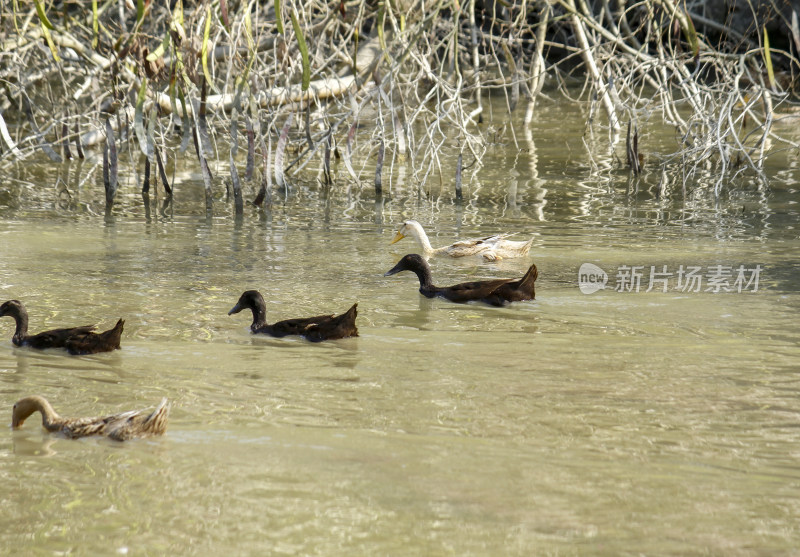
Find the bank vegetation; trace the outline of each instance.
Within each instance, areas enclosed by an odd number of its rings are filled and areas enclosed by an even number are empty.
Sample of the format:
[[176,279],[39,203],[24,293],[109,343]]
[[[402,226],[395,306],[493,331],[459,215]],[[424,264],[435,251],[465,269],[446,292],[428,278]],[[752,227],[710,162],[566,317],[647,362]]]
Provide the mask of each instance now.
[[[717,194],[742,175],[766,189],[765,161],[775,153],[800,147],[781,134],[776,122],[790,116],[797,103],[800,39],[798,8],[788,0],[755,1],[599,0],[311,0],[160,2],[141,0],[74,1],[10,0],[0,3],[0,133],[0,164],[10,168],[41,150],[54,161],[85,156],[87,150],[101,150],[108,203],[113,203],[122,150],[145,193],[160,182],[163,192],[171,195],[170,159],[194,156],[204,178],[208,206],[215,197],[213,173],[223,170],[238,212],[244,205],[242,182],[255,181],[258,195],[247,201],[268,207],[273,192],[309,174],[330,185],[346,179],[382,192],[384,174],[401,157],[407,161],[418,184],[453,172],[453,154],[475,173],[488,144],[487,99],[501,97],[512,117],[530,126],[543,97],[561,96],[588,106],[586,139],[625,152],[619,161],[637,175],[645,164],[662,168],[690,184],[695,173],[712,168],[717,180],[709,186]],[[670,126],[675,132],[675,151],[655,158],[641,151],[640,132],[653,124]]]

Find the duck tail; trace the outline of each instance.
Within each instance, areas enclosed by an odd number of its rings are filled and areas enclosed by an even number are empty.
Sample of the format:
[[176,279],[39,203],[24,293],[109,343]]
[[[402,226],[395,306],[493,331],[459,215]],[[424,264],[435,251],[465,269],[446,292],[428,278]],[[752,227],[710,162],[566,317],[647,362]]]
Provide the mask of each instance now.
[[164,397],[159,404],[147,418],[143,425],[143,429],[153,435],[158,435],[162,434],[166,431],[168,418],[170,411],[170,406],[166,397]]
[[100,334],[105,337],[105,340],[115,348],[118,349],[120,348],[120,343],[121,335],[123,331],[125,323],[123,319],[119,319],[115,326],[111,329]]
[[538,277],[538,270],[535,264],[532,264],[520,281],[520,290],[527,291],[531,292],[531,298],[534,299],[535,297],[535,287],[534,283]]
[[339,325],[352,330],[345,336],[358,336],[358,330],[356,325],[357,309],[358,303],[356,302],[351,307],[348,311],[341,315],[339,319],[338,318]]
[[[332,318],[331,323],[337,326],[350,326],[354,327],[357,314],[357,303],[354,303],[347,311],[341,314],[331,316]],[[313,324],[308,326],[311,328],[317,327],[317,324]]]
[[525,254],[527,254],[529,250],[530,250],[535,239],[535,235],[534,237],[532,237],[524,244]]
[[357,316],[357,309],[358,303],[356,302],[351,307],[348,311],[341,315],[342,320],[354,323]]

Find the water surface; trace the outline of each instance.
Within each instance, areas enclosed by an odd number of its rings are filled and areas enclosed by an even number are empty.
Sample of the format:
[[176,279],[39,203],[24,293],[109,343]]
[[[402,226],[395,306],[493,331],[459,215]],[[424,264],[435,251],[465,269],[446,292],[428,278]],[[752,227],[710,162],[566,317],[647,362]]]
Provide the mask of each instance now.
[[[0,299],[21,298],[29,308],[32,330],[91,323],[110,328],[119,316],[126,319],[122,351],[83,357],[13,348],[11,320],[0,319],[0,403],[8,420],[12,403],[26,394],[44,394],[63,415],[92,415],[145,407],[167,396],[173,402],[170,426],[165,438],[120,444],[100,439],[70,441],[44,433],[33,418],[20,430],[0,435],[0,546],[16,553],[140,554],[477,555],[518,554],[794,554],[800,543],[798,310],[797,157],[776,162],[770,193],[744,183],[716,199],[699,189],[680,195],[680,183],[656,196],[659,175],[655,170],[634,184],[622,168],[596,173],[576,139],[567,146],[541,139],[569,110],[555,107],[539,117],[531,137],[493,147],[478,178],[465,185],[465,202],[454,203],[450,180],[420,188],[395,174],[385,199],[376,201],[368,185],[298,183],[288,198],[278,194],[268,216],[249,206],[238,222],[222,197],[206,216],[199,175],[187,164],[172,208],[145,211],[132,177],[123,185],[116,208],[104,215],[102,190],[93,180],[64,194],[50,180],[67,172],[87,174],[90,163],[19,173],[0,188]],[[532,261],[540,268],[536,300],[500,308],[423,299],[411,273],[382,277],[404,253],[418,250],[410,239],[388,246],[395,229],[405,217],[421,220],[437,246],[463,237],[508,230],[536,239],[530,258],[496,262],[435,260],[432,269],[437,284],[522,274]],[[226,316],[243,289],[262,290],[271,320],[345,310],[358,301],[360,337],[327,343],[252,337],[246,315]],[[680,292],[674,275],[667,291],[614,292],[616,276],[622,265],[649,267],[761,266],[759,287],[738,292]],[[609,274],[609,289],[586,295],[578,289],[578,267],[589,261]]]

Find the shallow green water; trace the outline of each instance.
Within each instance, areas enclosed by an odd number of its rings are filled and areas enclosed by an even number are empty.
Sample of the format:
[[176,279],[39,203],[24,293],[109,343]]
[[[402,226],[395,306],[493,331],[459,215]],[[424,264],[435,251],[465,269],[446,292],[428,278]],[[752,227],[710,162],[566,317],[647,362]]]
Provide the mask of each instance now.
[[[658,176],[645,175],[637,193],[622,170],[590,175],[591,164],[573,140],[569,158],[558,141],[540,138],[566,116],[555,108],[537,120],[532,142],[493,147],[478,181],[466,185],[464,204],[453,203],[451,191],[394,180],[384,201],[376,203],[369,187],[300,185],[265,217],[250,207],[238,223],[223,199],[205,216],[198,173],[183,174],[171,212],[145,211],[131,178],[110,216],[103,216],[102,191],[93,181],[64,195],[50,185],[67,167],[45,168],[34,179],[23,171],[0,187],[0,298],[25,301],[34,330],[95,322],[104,328],[125,317],[122,351],[79,358],[12,347],[12,321],[0,319],[0,404],[9,422],[12,403],[26,394],[44,394],[63,415],[92,415],[147,406],[166,396],[173,402],[170,426],[165,438],[121,444],[95,439],[68,441],[42,432],[35,420],[0,436],[0,548],[10,553],[144,554],[477,555],[520,554],[792,554],[800,544],[800,375],[797,211],[798,159],[789,157],[772,170],[772,193],[743,187],[717,201],[702,194],[654,196]],[[513,231],[536,238],[530,258],[497,262],[435,260],[433,277],[442,285],[483,277],[520,276],[533,260],[540,269],[536,301],[495,308],[422,299],[413,275],[382,276],[404,253],[417,250],[411,239],[388,245],[403,218],[418,218],[429,230],[434,246],[486,232]],[[577,268],[587,261],[606,270],[612,288],[620,265],[668,267],[762,266],[757,292],[681,292],[673,275],[668,291],[580,293]],[[242,291],[250,287],[266,294],[269,320],[342,311],[358,300],[360,337],[316,345],[297,339],[253,338],[245,315],[226,316]]]

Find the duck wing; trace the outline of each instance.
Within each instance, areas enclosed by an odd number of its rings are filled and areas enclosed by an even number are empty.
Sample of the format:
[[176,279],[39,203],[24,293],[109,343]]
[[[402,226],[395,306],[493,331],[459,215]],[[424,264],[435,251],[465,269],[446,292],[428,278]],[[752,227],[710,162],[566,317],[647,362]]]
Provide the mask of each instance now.
[[104,419],[106,422],[104,434],[114,440],[123,441],[139,437],[145,437],[163,434],[166,430],[170,408],[167,402],[167,398],[163,398],[155,409],[136,410],[110,416]]
[[463,257],[480,254],[490,248],[489,245],[479,241],[463,241],[457,242],[440,250],[435,251],[436,254],[445,254],[451,257]]
[[507,233],[479,238],[475,238],[458,241],[450,245],[435,251],[438,253],[445,253],[452,257],[461,257],[482,254],[489,250],[493,250],[497,243],[503,241],[501,240],[509,235]]
[[123,441],[138,437],[145,437],[163,434],[166,430],[170,407],[164,397],[155,409],[134,410],[97,418],[63,419],[59,432],[70,438],[76,438],[99,435],[108,437],[114,440]]
[[119,319],[115,326],[111,329],[100,333],[87,332],[83,332],[73,335],[66,340],[65,345],[70,354],[77,355],[91,354],[111,351],[120,348],[120,340],[124,325],[124,319]]
[[355,323],[357,315],[357,302],[346,312],[337,316],[333,316],[315,323],[310,324],[302,334],[309,340],[315,342],[358,336],[358,330]]
[[65,348],[70,339],[78,336],[90,334],[96,327],[93,325],[77,327],[57,329],[46,331],[26,337],[22,344],[36,349],[59,348]]
[[58,432],[69,438],[77,438],[96,435],[103,435],[106,426],[105,421],[108,418],[98,417],[93,417],[89,418],[63,418]]
[[[496,279],[494,280],[465,282],[448,287],[439,288],[436,294],[449,300],[454,302],[461,303],[477,300],[486,300],[490,297],[500,288],[513,279]],[[492,302],[489,302],[493,305],[498,305]]]
[[268,334],[275,337],[283,337],[289,335],[304,335],[308,328],[317,324],[327,322],[333,319],[335,315],[332,314],[306,318],[298,318],[283,320],[270,325],[266,325],[254,331],[254,333],[263,334]]
[[511,279],[499,279],[484,281],[476,281],[463,283],[448,287],[437,289],[435,294],[451,301],[461,303],[475,300],[479,300],[494,306],[502,306],[509,302],[535,299],[535,291],[534,284],[539,272],[534,263],[528,270],[523,277],[517,280]]

